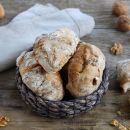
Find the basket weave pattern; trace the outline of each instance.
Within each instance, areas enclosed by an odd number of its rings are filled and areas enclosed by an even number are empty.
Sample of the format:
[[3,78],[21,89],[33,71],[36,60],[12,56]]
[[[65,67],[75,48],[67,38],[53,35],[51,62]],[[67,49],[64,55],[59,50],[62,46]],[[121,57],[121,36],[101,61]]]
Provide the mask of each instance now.
[[38,96],[31,91],[22,81],[21,74],[20,76],[19,70],[17,67],[16,72],[16,76],[17,86],[19,90],[22,97],[22,98],[26,103],[27,104],[32,107],[32,110],[38,113],[43,116],[58,118],[67,117],[73,117],[82,113],[86,112],[90,110],[96,105],[99,103],[100,103],[102,97],[105,93],[107,91],[109,82],[108,81],[108,73],[109,73],[107,68],[106,67],[103,74],[103,78],[101,83],[98,89],[91,94],[90,95],[81,97],[76,99],[65,101],[51,101],[44,99],[39,96]]

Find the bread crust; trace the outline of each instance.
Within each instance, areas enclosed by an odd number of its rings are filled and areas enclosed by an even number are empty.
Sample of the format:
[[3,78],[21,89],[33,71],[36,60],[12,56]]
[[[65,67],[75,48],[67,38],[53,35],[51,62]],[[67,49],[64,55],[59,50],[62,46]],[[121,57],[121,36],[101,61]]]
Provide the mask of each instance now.
[[48,100],[50,100],[57,101],[62,100],[63,96],[64,96],[64,92],[61,78],[59,72],[54,73],[50,74],[45,71],[38,63],[35,58],[34,52],[32,51],[30,52],[23,52],[17,59],[17,65],[19,68],[20,73],[22,77],[23,82],[25,83],[27,87],[31,89],[35,94],[44,98]]
[[79,39],[76,34],[72,31],[66,28],[62,28],[64,29],[60,29],[54,32],[49,34],[43,35],[37,38],[34,44],[33,48],[35,55],[36,59],[40,65],[44,68],[46,72],[50,73],[52,72],[56,72],[62,69],[62,68],[68,61],[72,56],[76,50],[77,44],[78,46]]
[[68,81],[67,88],[71,94],[75,97],[78,97],[88,95],[95,91],[99,86],[102,80],[103,71],[105,67],[105,57],[101,51],[100,49],[93,45],[88,43],[80,43],[78,46],[76,51],[72,58],[70,59],[68,67]]

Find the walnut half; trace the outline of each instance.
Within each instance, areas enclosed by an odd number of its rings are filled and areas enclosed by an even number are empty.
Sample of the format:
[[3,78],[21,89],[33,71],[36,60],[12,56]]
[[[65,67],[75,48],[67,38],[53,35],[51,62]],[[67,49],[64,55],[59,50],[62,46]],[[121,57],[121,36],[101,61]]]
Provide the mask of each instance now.
[[8,117],[4,116],[0,116],[0,127],[3,127],[7,125],[10,120]]
[[123,52],[123,48],[122,44],[118,43],[114,43],[114,44],[110,50],[111,50],[112,54],[117,55],[121,54]]

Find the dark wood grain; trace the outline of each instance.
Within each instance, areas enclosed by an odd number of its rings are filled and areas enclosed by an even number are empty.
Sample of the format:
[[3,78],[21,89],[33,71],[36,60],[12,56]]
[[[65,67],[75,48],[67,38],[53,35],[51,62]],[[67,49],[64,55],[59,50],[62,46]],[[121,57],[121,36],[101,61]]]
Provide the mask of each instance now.
[[[115,118],[122,122],[125,125],[130,126],[130,107],[127,100],[130,93],[125,94],[121,94],[121,90],[118,83],[116,79],[116,68],[115,68],[117,61],[125,59],[130,58],[130,32],[126,33],[121,33],[115,29],[115,22],[117,18],[111,14],[111,8],[114,0],[1,0],[1,1],[5,8],[6,12],[6,17],[0,21],[0,25],[4,25],[8,23],[11,19],[19,13],[27,9],[36,3],[40,3],[44,4],[49,2],[55,5],[61,9],[69,7],[73,7],[80,8],[84,12],[90,14],[95,17],[96,24],[95,28],[91,35],[81,38],[86,42],[91,43],[99,47],[103,52],[105,54],[110,71],[110,81],[109,90],[103,99],[101,103],[96,108],[89,112],[83,115],[70,119],[54,119],[42,117],[30,111],[23,101],[22,101],[18,91],[16,87],[15,78],[15,67],[4,72],[0,73],[0,115],[7,115],[11,120],[8,126],[4,128],[0,128],[4,130],[59,130],[116,130],[115,128],[109,125],[110,121]],[[110,52],[110,48],[114,42],[121,42],[124,47],[124,51],[122,55],[118,56],[113,56]],[[116,113],[119,109],[122,113],[121,117]],[[126,2],[130,7],[130,0],[127,0]]]

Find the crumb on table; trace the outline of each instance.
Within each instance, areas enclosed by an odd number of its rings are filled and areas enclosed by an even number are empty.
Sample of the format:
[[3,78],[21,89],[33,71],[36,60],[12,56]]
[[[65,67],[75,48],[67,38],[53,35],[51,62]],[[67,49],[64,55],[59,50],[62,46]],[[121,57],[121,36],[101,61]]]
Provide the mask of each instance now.
[[117,111],[117,115],[121,116],[122,115],[121,111]]

